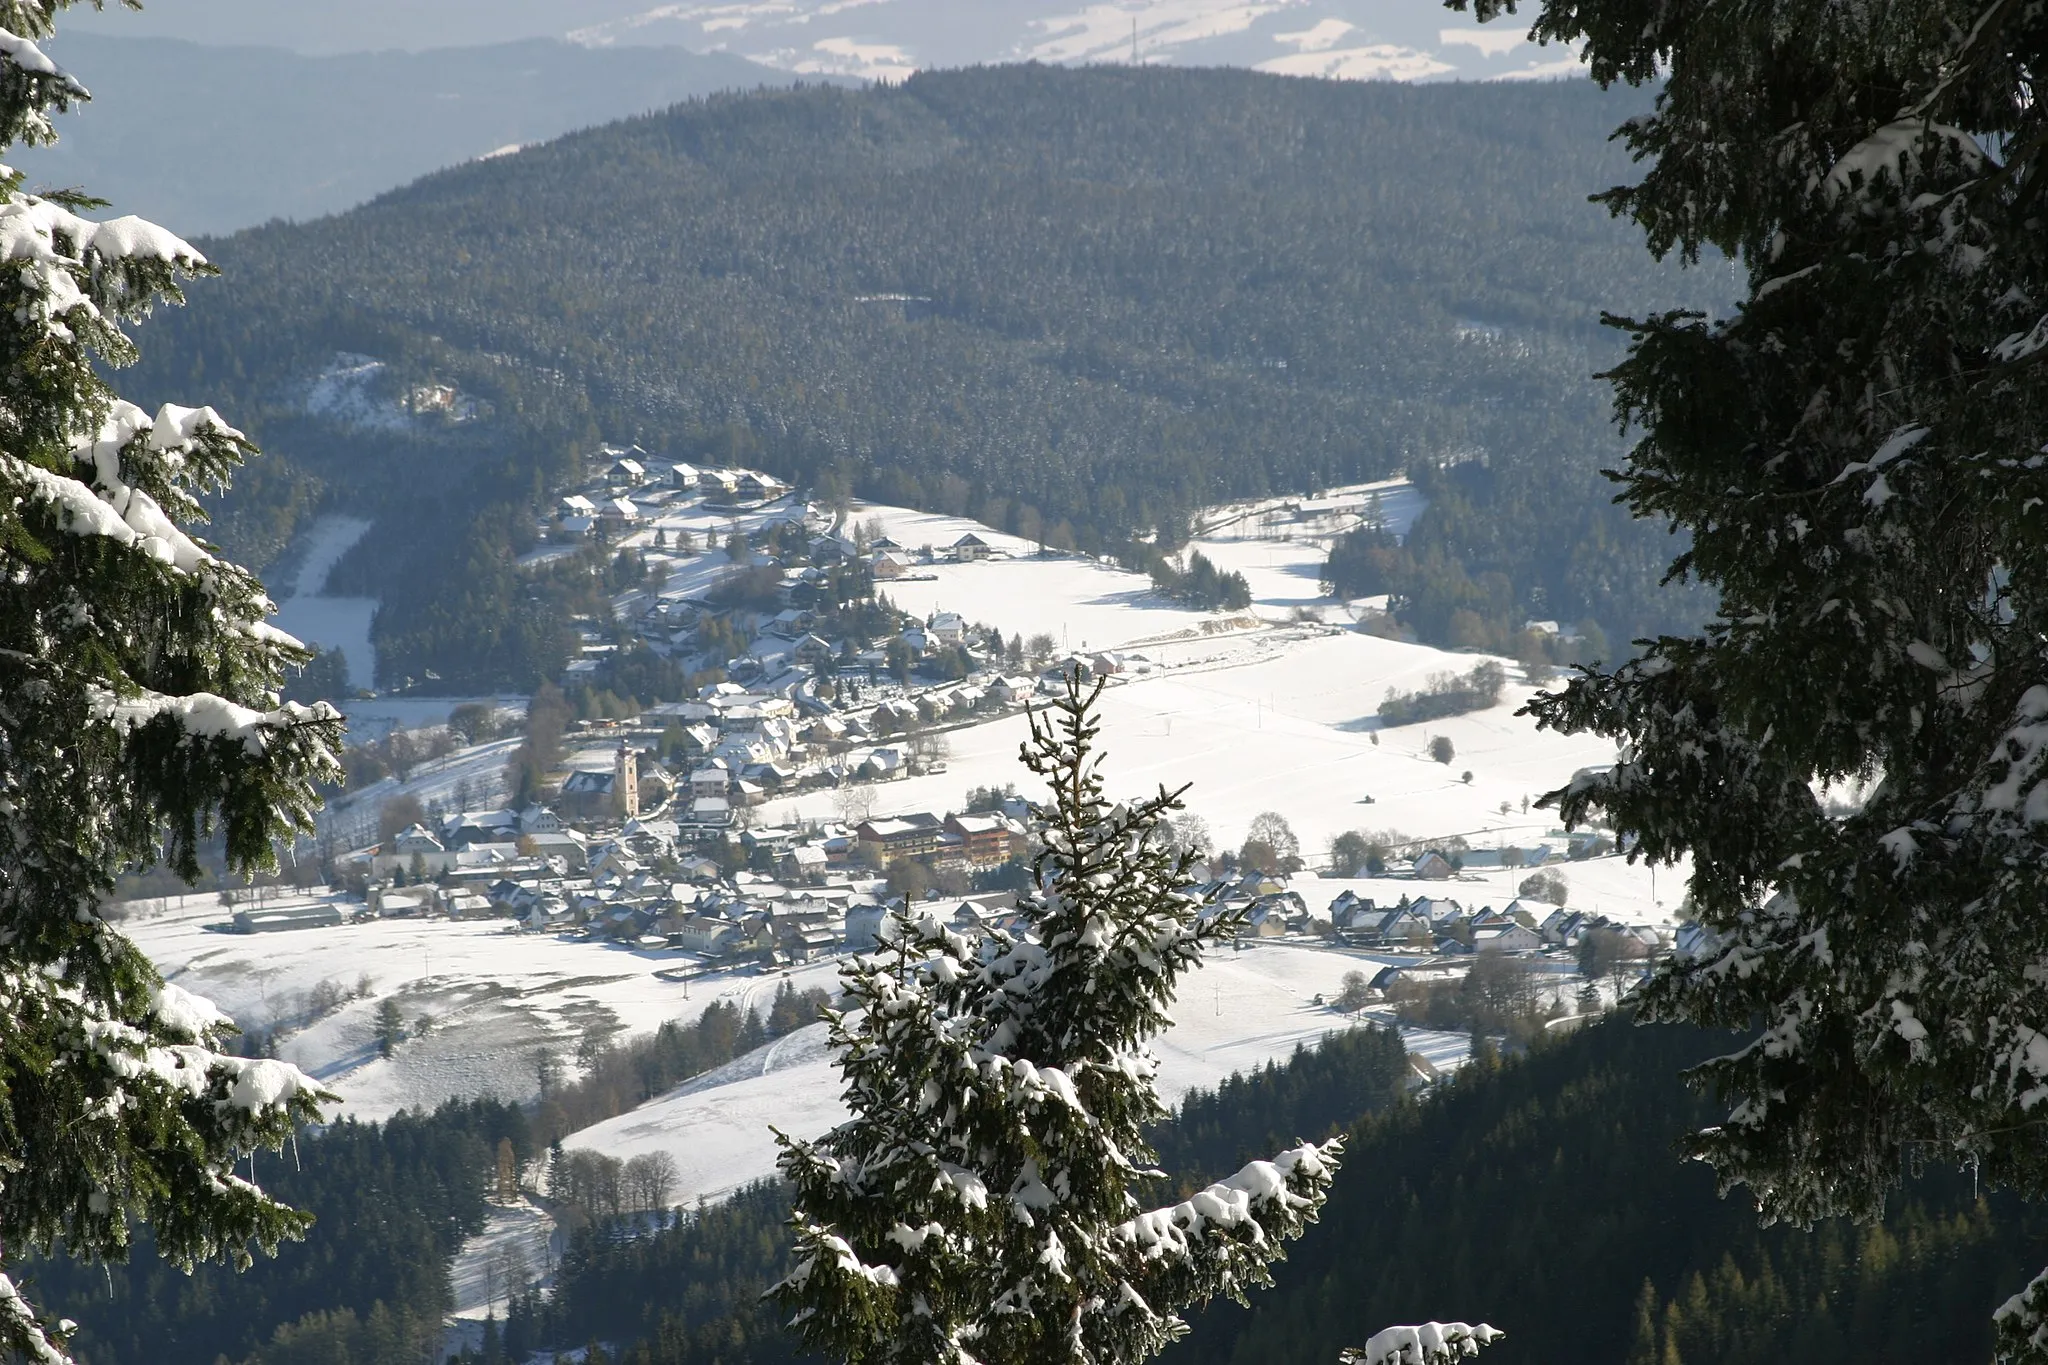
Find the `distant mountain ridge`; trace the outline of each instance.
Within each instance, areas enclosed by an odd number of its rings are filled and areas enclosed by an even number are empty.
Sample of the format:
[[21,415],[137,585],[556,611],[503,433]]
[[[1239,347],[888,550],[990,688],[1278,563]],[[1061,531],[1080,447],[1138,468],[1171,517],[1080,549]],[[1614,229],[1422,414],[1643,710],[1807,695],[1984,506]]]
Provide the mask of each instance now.
[[28,174],[30,186],[81,187],[113,202],[113,211],[139,213],[188,236],[229,232],[276,218],[305,220],[346,209],[437,169],[717,91],[790,84],[796,77],[731,56],[642,47],[597,48],[543,39],[413,53],[394,51],[311,57],[275,48],[205,46],[171,38],[114,36],[64,30],[48,50],[95,93],[92,102],[57,121],[61,141],[53,148],[13,150],[8,160]]
[[651,44],[730,54],[794,74],[899,80],[913,70],[1026,61],[1072,64],[1128,63],[1239,66],[1280,74],[1392,80],[1538,78],[1569,74],[1578,69],[1572,53],[1525,42],[1526,22],[1512,18],[1484,27],[1433,0],[875,0],[481,0],[359,0],[281,5],[268,0],[154,0],[144,12],[75,13],[65,24],[94,32],[172,36],[210,43],[256,42],[310,53],[415,50],[533,38],[563,38],[601,48]]

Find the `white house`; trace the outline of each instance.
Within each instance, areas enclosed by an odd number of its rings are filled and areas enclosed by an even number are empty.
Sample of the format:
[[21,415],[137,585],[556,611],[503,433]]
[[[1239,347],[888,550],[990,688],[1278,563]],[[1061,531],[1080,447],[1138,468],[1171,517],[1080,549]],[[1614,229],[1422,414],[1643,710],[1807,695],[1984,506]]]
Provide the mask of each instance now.
[[1474,929],[1473,946],[1476,951],[1533,952],[1541,948],[1541,939],[1535,931],[1517,923],[1508,925]]

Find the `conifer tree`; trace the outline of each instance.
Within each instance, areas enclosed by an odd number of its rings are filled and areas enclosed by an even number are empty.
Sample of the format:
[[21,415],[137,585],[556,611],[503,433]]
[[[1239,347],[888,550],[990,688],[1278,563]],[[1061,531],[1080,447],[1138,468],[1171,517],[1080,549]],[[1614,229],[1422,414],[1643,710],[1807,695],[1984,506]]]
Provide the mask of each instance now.
[[[1534,36],[1583,46],[1598,81],[1663,82],[1654,110],[1619,131],[1647,173],[1602,197],[1660,253],[1728,252],[1747,276],[1742,306],[1724,319],[1676,312],[1623,323],[1634,343],[1614,375],[1618,416],[1638,430],[1621,493],[1638,515],[1667,518],[1690,538],[1675,567],[1720,591],[1719,611],[1701,635],[1646,642],[1633,662],[1584,675],[1533,708],[1545,726],[1614,736],[1622,761],[1553,795],[1571,820],[1603,812],[1644,857],[1692,859],[1691,902],[1719,946],[1658,973],[1644,996],[1646,1017],[1764,1029],[1754,1042],[1703,1070],[1733,1103],[1727,1122],[1694,1138],[1693,1151],[1754,1194],[1767,1220],[1876,1215],[1903,1174],[1928,1159],[1979,1165],[1984,1179],[2037,1199],[2048,1192],[2041,1103],[2048,1095],[2048,421],[2047,111],[2041,101],[2048,9],[2030,0],[1668,5],[1655,0],[1541,0]],[[2048,1275],[2000,1311],[2001,1351],[2014,1360],[2048,1361]],[[1482,19],[1514,8],[1513,0],[1470,0]]]
[[[192,879],[202,841],[218,836],[234,869],[274,866],[273,839],[310,826],[315,781],[338,776],[336,713],[278,700],[283,670],[312,656],[270,625],[262,585],[183,529],[201,517],[196,495],[221,487],[251,444],[209,408],[144,411],[119,399],[95,367],[127,364],[136,353],[123,328],[209,266],[189,244],[141,219],[84,217],[100,203],[75,194],[29,195],[17,171],[0,179],[0,513],[0,989],[0,1355],[50,1365],[65,1361],[65,1325],[42,1318],[6,1271],[22,1254],[62,1245],[71,1256],[120,1258],[136,1223],[150,1224],[157,1248],[174,1262],[249,1260],[251,1243],[270,1250],[308,1221],[233,1173],[237,1159],[259,1146],[277,1147],[323,1096],[292,1066],[219,1053],[229,1021],[209,1004],[166,983],[99,909],[122,869],[159,861]],[[88,96],[38,48],[65,0],[0,0],[0,144],[50,142],[51,116]]]
[[[1183,891],[1190,855],[1175,850],[1162,827],[1179,794],[1112,805],[1097,768],[1095,697],[1070,675],[1066,695],[1034,715],[1022,761],[1051,784],[1033,893],[1021,903],[1027,928],[969,941],[932,916],[900,914],[885,926],[881,951],[846,969],[845,1008],[827,1014],[852,1118],[814,1143],[779,1135],[781,1170],[795,1188],[796,1269],[772,1291],[810,1346],[862,1365],[1039,1365],[1142,1361],[1184,1332],[1182,1309],[1270,1282],[1269,1266],[1317,1214],[1332,1179],[1341,1144],[1300,1144],[1168,1207],[1141,1210],[1135,1194],[1156,1173],[1143,1130],[1163,1117],[1148,1040],[1167,1026],[1176,980],[1239,924]],[[1383,1333],[1366,1347],[1372,1362],[1448,1360],[1492,1338],[1492,1329],[1432,1325]]]

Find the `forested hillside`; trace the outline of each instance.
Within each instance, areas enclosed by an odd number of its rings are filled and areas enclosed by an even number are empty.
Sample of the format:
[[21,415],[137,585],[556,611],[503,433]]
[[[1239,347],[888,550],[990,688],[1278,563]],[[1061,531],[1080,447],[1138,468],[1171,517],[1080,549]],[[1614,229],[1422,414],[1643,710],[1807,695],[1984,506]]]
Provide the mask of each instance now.
[[[204,398],[249,426],[277,460],[220,523],[230,547],[262,561],[318,506],[344,504],[377,520],[330,587],[380,595],[379,654],[392,677],[437,670],[451,685],[530,681],[554,667],[561,634],[530,618],[517,642],[494,632],[528,590],[509,566],[531,517],[600,437],[702,462],[745,461],[802,482],[979,516],[1002,529],[1106,553],[1153,531],[1176,544],[1193,508],[1226,497],[1294,491],[1414,469],[1469,468],[1438,527],[1419,527],[1467,608],[1599,621],[1621,635],[1699,616],[1699,603],[1654,587],[1670,545],[1609,507],[1597,470],[1621,451],[1595,371],[1617,353],[1599,311],[1719,302],[1733,293],[1727,268],[1658,267],[1585,196],[1631,174],[1604,138],[1641,100],[1582,84],[1412,87],[1283,79],[1236,71],[1015,67],[921,75],[899,86],[719,97],[436,175],[333,220],[262,228],[206,246],[227,275],[147,326],[137,387],[148,397]],[[309,381],[342,350],[384,360],[386,393],[435,379],[484,401],[477,422],[349,427],[305,412]]]
[[82,1365],[156,1365],[160,1362],[250,1361],[253,1365],[352,1360],[358,1365],[391,1365],[419,1360],[440,1339],[442,1318],[450,1306],[449,1265],[465,1237],[481,1229],[502,1143],[509,1143],[514,1162],[529,1157],[527,1119],[517,1108],[489,1101],[449,1102],[432,1114],[401,1114],[384,1124],[338,1123],[296,1142],[280,1156],[260,1156],[252,1175],[263,1188],[318,1217],[303,1242],[285,1244],[275,1259],[260,1255],[242,1275],[217,1265],[200,1266],[190,1277],[160,1259],[144,1231],[127,1266],[102,1267],[56,1257],[34,1264],[30,1277],[47,1304],[81,1323],[74,1350]]
[[[1247,1308],[1214,1304],[1162,1359],[1184,1365],[1327,1362],[1387,1324],[1436,1317],[1487,1320],[1510,1334],[1489,1356],[1504,1363],[1580,1360],[1611,1365],[1753,1365],[1796,1359],[1809,1365],[1894,1365],[1991,1359],[1990,1312],[2048,1251],[2048,1214],[2003,1198],[1978,1197],[1969,1174],[1928,1167],[1879,1227],[1760,1228],[1742,1193],[1717,1199],[1710,1170],[1678,1159],[1673,1143],[1685,1126],[1713,1122],[1715,1106],[1684,1088],[1679,1070],[1719,1049],[1715,1041],[1681,1028],[1638,1029],[1617,1018],[1497,1067],[1481,1062],[1421,1105],[1393,1101],[1401,1067],[1384,1034],[1360,1032],[1189,1101],[1158,1137],[1162,1160],[1180,1179],[1227,1170],[1278,1142],[1348,1129],[1355,1134],[1324,1216]],[[614,1341],[629,1365],[782,1365],[800,1354],[753,1297],[785,1264],[782,1193],[764,1186],[653,1238],[587,1241],[565,1267],[564,1289],[551,1304],[531,1300],[515,1313],[501,1342],[507,1360],[537,1345]]]

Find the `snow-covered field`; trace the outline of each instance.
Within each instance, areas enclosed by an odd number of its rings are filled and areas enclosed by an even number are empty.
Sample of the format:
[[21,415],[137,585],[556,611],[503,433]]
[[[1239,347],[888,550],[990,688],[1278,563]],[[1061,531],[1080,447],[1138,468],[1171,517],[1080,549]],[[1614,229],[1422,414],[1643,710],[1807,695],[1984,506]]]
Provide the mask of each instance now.
[[[430,1107],[447,1098],[486,1095],[525,1101],[537,1093],[534,1053],[543,1047],[568,1054],[587,1031],[646,1033],[668,1019],[691,1017],[722,994],[766,1002],[762,977],[727,976],[687,986],[654,975],[695,961],[687,956],[517,933],[505,921],[385,920],[246,936],[210,932],[206,926],[229,917],[213,898],[196,896],[167,903],[137,902],[125,927],[170,980],[213,999],[247,1026],[297,1021],[310,991],[325,980],[351,991],[367,976],[369,992],[282,1041],[278,1055],[299,1065],[342,1096],[346,1113],[380,1119],[402,1108]],[[378,1055],[374,1015],[384,999],[396,999],[408,1024],[426,1014],[433,1022],[425,1035],[402,1042],[390,1059]]]
[[[1479,659],[1350,632],[1271,631],[1146,650],[1171,665],[1109,687],[1100,705],[1106,772],[1114,790],[1125,795],[1190,783],[1187,806],[1207,822],[1220,847],[1236,847],[1256,814],[1276,810],[1290,821],[1307,853],[1320,853],[1333,835],[1352,829],[1396,829],[1417,838],[1463,835],[1476,847],[1539,837],[1556,826],[1544,811],[1523,812],[1521,802],[1561,784],[1579,767],[1612,762],[1613,750],[1605,741],[1541,733],[1514,712],[1536,689],[1511,683],[1499,705],[1485,711],[1396,729],[1380,729],[1375,713],[1387,689],[1413,690],[1439,671],[1466,671]],[[1016,758],[1028,724],[1022,715],[948,733],[947,772],[877,787],[877,814],[955,806],[972,786],[1029,783]],[[770,804],[762,813],[770,821],[832,818],[831,793],[813,793]],[[1456,752],[1449,766],[1431,761],[1426,745],[1437,734],[1450,739]]]
[[[509,932],[502,923],[390,920],[251,936],[209,932],[226,914],[211,897],[134,903],[125,926],[170,980],[211,998],[251,1026],[299,1020],[314,985],[330,980],[351,991],[367,976],[367,993],[283,1039],[278,1051],[342,1096],[342,1112],[370,1120],[458,1096],[492,1095],[524,1101],[536,1094],[535,1051],[571,1052],[588,1029],[642,1033],[669,1019],[693,1018],[715,999],[763,1009],[781,977],[727,971],[682,984],[655,976],[658,970],[690,963],[687,957]],[[723,1193],[773,1170],[772,1124],[808,1137],[824,1130],[843,1114],[820,1025],[769,1044],[642,1107],[573,1135],[564,1145],[627,1157],[656,1149],[672,1153],[679,1167],[678,1203]],[[1156,1043],[1169,1099],[1275,1060],[1353,1021],[1311,1001],[1338,992],[1345,974],[1399,960],[1270,941],[1213,953],[1184,983],[1173,1029]],[[396,1000],[407,1023],[430,1015],[430,1028],[380,1057],[374,1017],[384,999]],[[1468,1046],[1463,1036],[1417,1032],[1409,1045],[1443,1068],[1458,1065]],[[480,1312],[488,1298],[487,1257],[461,1271],[465,1305]],[[789,975],[798,988],[835,985],[836,963],[800,967]],[[537,1221],[510,1216],[493,1223],[494,1242],[539,1235]]]
[[[822,1026],[813,1024],[634,1110],[565,1138],[565,1147],[597,1150],[624,1159],[647,1152],[668,1151],[678,1164],[678,1201],[717,1196],[773,1173],[775,1154],[769,1124],[798,1137],[814,1137],[846,1117]],[[1392,959],[1271,942],[1212,952],[1183,982],[1172,1030],[1157,1041],[1162,1090],[1171,1103],[1197,1087],[1212,1087],[1233,1073],[1255,1069],[1335,1030],[1354,1026],[1353,1019],[1311,1002],[1317,994],[1335,995],[1347,971],[1371,971]],[[1409,1047],[1445,1070],[1462,1063],[1470,1048],[1465,1036],[1416,1030],[1408,1038]]]

